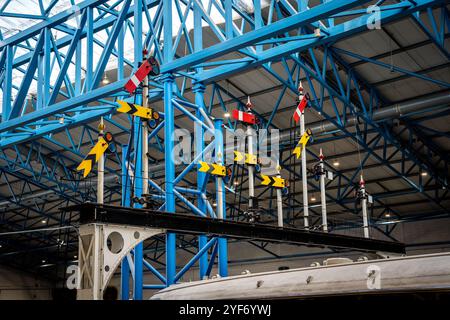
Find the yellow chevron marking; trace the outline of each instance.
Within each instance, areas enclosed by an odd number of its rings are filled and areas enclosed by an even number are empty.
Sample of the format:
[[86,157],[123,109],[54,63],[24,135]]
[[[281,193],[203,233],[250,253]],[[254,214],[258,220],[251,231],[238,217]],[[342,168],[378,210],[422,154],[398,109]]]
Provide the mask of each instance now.
[[210,167],[208,163],[201,161],[199,161],[200,166],[199,171],[202,172],[207,173],[209,171]]
[[77,168],[77,171],[84,170],[83,174],[83,178],[84,178],[89,174],[92,169],[92,161],[89,159],[82,161]]
[[312,135],[311,131],[309,129],[307,130],[306,130],[300,139],[297,145],[294,149],[293,154],[295,154],[298,160],[299,157],[300,158],[302,151],[306,146],[309,140]]
[[247,164],[256,165],[257,163],[257,159],[256,155],[246,153],[245,156],[245,161]]
[[126,102],[121,100],[117,100],[117,103],[121,106],[116,110],[123,113],[127,113],[135,116],[147,119],[152,119],[152,109],[150,108],[146,108],[136,104],[132,104],[135,109],[136,110],[133,110],[129,103]]
[[271,177],[270,177],[266,175],[261,175],[261,176],[263,179],[264,180],[260,183],[263,185],[268,185],[272,182]]
[[308,132],[307,130],[302,136],[299,142],[303,147],[304,148],[309,140],[311,136]]
[[[235,162],[243,162],[247,164],[254,165],[258,164],[257,163],[257,159],[256,155],[249,154],[247,153],[243,153],[238,151],[234,151],[235,156],[234,159]],[[245,161],[244,159],[245,156]]]
[[81,162],[77,168],[77,171],[84,170],[83,175],[84,178],[90,173],[94,164],[94,161],[93,156],[95,156],[95,162],[99,162],[98,161],[103,153],[107,150],[108,146],[108,144],[104,138],[100,137],[98,142],[95,145],[89,152],[85,159]]
[[218,164],[213,163],[211,164],[201,161],[199,161],[200,166],[199,169],[200,172],[208,173],[214,175],[222,176],[226,176],[226,170],[225,166]]
[[213,169],[211,173],[212,174],[214,175],[225,176],[226,174],[225,166],[224,166],[217,164],[213,164],[212,163]]
[[117,103],[121,106],[116,110],[123,113],[128,113],[131,109],[128,103],[124,101],[118,100],[117,99]]
[[284,188],[285,186],[285,180],[283,178],[279,177],[272,177],[272,178],[274,181],[272,185],[273,187],[278,188]]
[[297,160],[299,157],[300,159],[302,148],[300,146],[296,146],[294,149],[293,154],[296,155]]
[[285,179],[284,179],[280,177],[272,176],[262,175],[260,176],[264,179],[263,180],[260,184],[265,185],[277,188],[284,188],[286,184],[285,183]]
[[243,154],[242,153],[238,151],[234,151],[234,156],[235,154],[234,161],[237,162],[241,162],[244,158]]

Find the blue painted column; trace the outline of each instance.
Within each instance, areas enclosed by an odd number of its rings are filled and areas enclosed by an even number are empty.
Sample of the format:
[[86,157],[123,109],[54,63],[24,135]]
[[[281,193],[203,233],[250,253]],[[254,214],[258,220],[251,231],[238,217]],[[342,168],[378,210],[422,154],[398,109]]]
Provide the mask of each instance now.
[[[203,48],[202,12],[202,8],[200,7],[198,2],[194,2],[194,51],[199,53]],[[203,193],[197,196],[198,203],[198,207],[202,212],[206,213],[207,207],[206,201],[203,197],[206,192],[206,183],[204,183],[207,175],[197,170],[197,188]],[[200,124],[196,123],[195,126],[195,152],[197,154],[203,150],[205,146],[204,141],[204,129]],[[193,83],[193,91],[195,95],[195,104],[200,108],[204,108],[204,96],[205,88],[203,84],[199,83]],[[208,265],[208,252],[206,251],[199,259],[199,278],[202,279],[207,275]],[[198,250],[201,251],[207,243],[207,236],[201,234],[198,238]],[[199,120],[204,121],[202,113],[198,110],[196,110],[196,115]],[[196,72],[200,72],[204,69],[200,67],[201,68],[196,68]],[[201,160],[204,160],[203,156]]]
[[307,10],[307,8],[309,0],[299,0],[297,1],[298,3],[298,12],[301,12]]
[[[173,138],[174,130],[174,107],[172,102],[174,78],[171,74],[165,74],[161,80],[164,85],[164,101],[165,123],[164,131],[165,141],[165,195],[166,199],[165,206],[167,212],[171,213],[175,212],[174,179],[175,181],[175,166],[173,158],[174,142]],[[163,0],[163,19],[164,23],[163,30],[164,43],[163,52],[163,61],[161,64],[167,63],[173,60],[173,43],[172,39],[173,35],[172,28],[172,0]],[[176,234],[172,233],[167,233],[166,238],[166,285],[169,286],[175,282],[176,270]]]
[[4,49],[4,54],[6,55],[5,68],[4,74],[5,76],[3,83],[3,87],[2,89],[3,93],[2,104],[2,122],[8,121],[10,114],[11,109],[12,87],[12,81],[13,57],[13,53],[12,46],[10,45]]
[[[173,91],[172,93],[174,80],[171,75],[165,75],[162,80],[164,84],[164,101],[165,123],[164,131],[165,141],[165,181],[166,211],[170,213],[175,212],[175,197],[174,192],[175,166],[173,157],[174,143],[173,137],[174,131],[174,107],[172,101]],[[167,233],[166,238],[166,277],[168,286],[174,283],[176,272],[176,234],[172,233]]]
[[[219,164],[225,164],[224,158],[224,154],[223,127],[223,119],[214,119],[215,135],[215,162]],[[218,176],[216,178],[216,192],[217,214],[218,219],[226,219],[226,213],[225,190],[225,185],[222,177]],[[219,269],[219,274],[222,278],[228,276],[228,267],[227,246],[227,242],[226,238],[219,237],[218,240]]]
[[94,48],[93,50],[94,42],[94,37],[93,33],[94,27],[94,15],[92,6],[87,8],[86,35],[86,72],[84,88],[86,93],[92,85],[93,72]]
[[[206,174],[197,170],[197,187],[201,193],[197,197],[198,207],[202,212],[206,214],[207,208],[206,202],[204,198],[206,190],[206,183],[205,185]],[[204,130],[202,125],[198,123],[195,123],[195,156],[202,152],[205,146],[204,139]],[[200,108],[204,108],[204,95],[205,89],[204,85],[199,83],[195,83],[193,87],[193,91],[195,95],[195,101],[196,105]],[[199,275],[200,279],[203,279],[207,272],[208,264],[208,254],[206,251],[199,259]],[[207,243],[208,240],[206,235],[200,235],[198,238],[198,249],[200,252]],[[199,120],[204,121],[202,113],[198,110],[196,110],[196,115]],[[203,161],[204,157],[199,160]]]
[[226,38],[229,39],[233,38],[233,25],[232,10],[233,0],[226,0],[223,2],[225,2],[224,6],[225,8],[225,28]]
[[[255,30],[256,30],[262,27],[264,23],[262,17],[262,11],[261,4],[261,0],[255,0],[254,3],[254,13],[255,27],[254,25]],[[263,49],[263,46],[259,45],[261,46],[256,46],[256,51],[257,53],[261,53]]]
[[[125,207],[130,207],[131,183],[130,178],[128,174],[128,161],[127,157],[129,146],[124,144],[122,147],[122,162],[121,166],[122,178],[122,198],[121,205]],[[127,259],[126,258],[122,260],[121,267],[121,300],[129,300],[129,287],[130,267]]]
[[46,28],[43,34],[44,40],[43,49],[39,56],[38,67],[38,90],[36,110],[43,109],[47,104],[50,92],[50,83],[51,69],[50,52],[51,54],[50,30]]

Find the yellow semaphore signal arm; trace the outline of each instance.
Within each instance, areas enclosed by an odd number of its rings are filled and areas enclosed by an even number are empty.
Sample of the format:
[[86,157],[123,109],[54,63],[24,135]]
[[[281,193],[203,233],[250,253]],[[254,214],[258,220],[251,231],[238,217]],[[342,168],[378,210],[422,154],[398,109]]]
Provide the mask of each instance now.
[[119,112],[125,113],[142,118],[147,119],[152,119],[152,109],[150,108],[146,108],[142,106],[135,104],[130,103],[120,100],[116,100],[120,107],[116,110]]
[[79,165],[77,168],[77,171],[84,170],[83,174],[83,178],[85,178],[91,171],[94,165],[100,158],[108,148],[108,142],[102,137],[100,137],[98,141],[81,163]]

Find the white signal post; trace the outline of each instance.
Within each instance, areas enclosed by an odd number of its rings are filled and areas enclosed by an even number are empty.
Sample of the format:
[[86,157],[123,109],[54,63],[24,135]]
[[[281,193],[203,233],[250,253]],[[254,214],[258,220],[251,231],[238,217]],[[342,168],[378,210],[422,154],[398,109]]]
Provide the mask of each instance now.
[[363,222],[364,236],[365,238],[369,238],[369,225],[368,221],[367,204],[367,196],[365,186],[365,182],[362,175],[361,174],[360,181],[360,186],[361,202],[363,217]]
[[[253,208],[254,192],[254,167],[250,165],[248,166],[249,192],[249,208]],[[252,129],[250,125],[247,126],[248,146],[248,152],[249,154],[253,154],[253,136]]]
[[[281,188],[277,188],[276,190],[277,200],[277,211],[278,223],[278,227],[283,227],[283,211],[282,194],[282,190]],[[277,177],[281,178],[280,171],[280,166],[278,162],[277,167],[277,172],[278,170]]]
[[[99,158],[98,163],[98,168],[97,166],[98,171],[97,180],[97,203],[103,204],[104,202],[104,166],[105,158],[104,153],[102,153]],[[104,124],[103,117],[101,117],[100,123],[98,127],[99,131],[99,137],[98,135],[99,141],[102,137],[103,138],[105,126]]]
[[[223,119],[214,119],[214,133],[216,145],[216,150],[215,162],[220,165],[223,165],[224,161],[223,138],[222,127],[223,123]],[[217,218],[223,220],[225,217],[225,203],[224,182],[222,176],[216,175],[216,186],[217,192],[216,190],[217,202]]]
[[[145,197],[148,193],[148,181],[149,177],[148,164],[148,125],[146,120],[142,119],[142,180],[143,178],[142,185],[142,195]],[[148,78],[148,74],[143,81],[142,102],[144,108],[148,108],[148,91],[149,91],[148,87],[149,83]],[[147,58],[147,51],[145,48],[143,54],[144,62]]]
[[[254,166],[249,164],[248,168],[248,172],[249,194],[249,209],[253,209],[254,205]],[[247,151],[250,156],[254,156],[254,142],[253,129],[251,125],[247,125],[247,136],[248,138],[247,142],[248,144]],[[252,103],[251,105],[250,97],[248,97],[248,100],[246,106],[249,109],[253,108],[252,107]]]
[[320,180],[321,199],[322,219],[323,232],[328,232],[327,215],[326,204],[325,183],[325,175],[326,175],[324,167],[324,156],[322,152],[322,149],[320,149],[320,153],[319,157],[320,161],[320,171],[321,169]]
[[[309,229],[309,212],[307,184],[307,172],[306,153],[305,149],[301,154],[301,159],[302,179],[303,201],[304,224],[305,229]],[[302,137],[305,132],[305,116],[303,110],[300,117],[300,133]],[[303,92],[303,88],[300,84],[299,91],[299,101],[302,101],[304,93]]]

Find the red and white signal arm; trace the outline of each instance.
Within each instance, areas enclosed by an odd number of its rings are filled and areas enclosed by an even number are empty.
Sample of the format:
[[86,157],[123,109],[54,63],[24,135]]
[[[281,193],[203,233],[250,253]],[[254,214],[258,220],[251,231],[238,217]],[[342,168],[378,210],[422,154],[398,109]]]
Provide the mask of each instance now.
[[148,59],[144,61],[140,67],[138,69],[135,74],[132,75],[130,79],[125,85],[125,90],[132,94],[147,75],[155,76],[159,74],[160,72],[159,64],[155,58],[153,57],[149,57]]
[[299,123],[301,115],[308,104],[309,99],[309,95],[307,92],[307,94],[302,96],[302,98],[299,103],[293,115],[294,121]]
[[234,110],[233,109],[232,114],[233,119],[250,124],[255,124],[257,123],[257,119],[255,115],[253,114],[238,110]]

